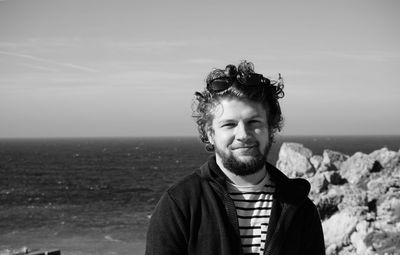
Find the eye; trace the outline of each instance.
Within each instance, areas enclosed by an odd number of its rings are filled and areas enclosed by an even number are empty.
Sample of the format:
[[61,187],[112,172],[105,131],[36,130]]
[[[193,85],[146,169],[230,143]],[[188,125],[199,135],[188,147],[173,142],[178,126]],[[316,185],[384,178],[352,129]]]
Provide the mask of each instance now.
[[256,126],[256,127],[263,126],[264,124],[264,122],[258,119],[252,119],[254,120],[250,120],[248,123],[249,125]]
[[249,124],[256,124],[263,123],[259,120],[251,120],[250,119]]
[[229,128],[236,126],[236,124],[232,122],[226,122],[228,123],[224,123],[220,126],[222,127]]

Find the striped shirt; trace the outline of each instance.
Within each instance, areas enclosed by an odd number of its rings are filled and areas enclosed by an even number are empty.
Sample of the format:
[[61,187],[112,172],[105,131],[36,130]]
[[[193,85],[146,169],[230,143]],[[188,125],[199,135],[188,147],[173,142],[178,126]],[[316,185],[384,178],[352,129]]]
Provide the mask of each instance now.
[[251,186],[238,186],[228,182],[228,191],[235,205],[237,213],[242,246],[244,254],[263,254],[264,252],[267,232],[271,212],[273,196],[275,189],[274,185],[267,174],[265,178],[258,184]]

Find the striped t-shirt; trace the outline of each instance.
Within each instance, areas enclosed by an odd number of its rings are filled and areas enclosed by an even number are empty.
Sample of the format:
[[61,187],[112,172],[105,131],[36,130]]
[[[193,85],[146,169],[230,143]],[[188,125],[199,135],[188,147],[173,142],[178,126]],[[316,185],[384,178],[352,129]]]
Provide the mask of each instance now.
[[228,191],[235,205],[237,213],[241,240],[244,254],[263,254],[264,252],[267,232],[271,212],[273,196],[275,189],[274,185],[267,174],[265,178],[258,184],[251,186],[238,186],[228,182]]

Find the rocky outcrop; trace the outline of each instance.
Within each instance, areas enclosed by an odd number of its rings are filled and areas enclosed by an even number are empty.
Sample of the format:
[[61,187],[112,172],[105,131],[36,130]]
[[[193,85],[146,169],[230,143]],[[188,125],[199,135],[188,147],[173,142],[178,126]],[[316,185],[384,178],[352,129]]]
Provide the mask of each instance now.
[[397,165],[399,164],[400,158],[400,152],[390,151],[386,148],[381,148],[383,149],[377,150],[369,154],[369,156],[373,158],[375,161],[379,162],[382,167],[385,168],[393,168]]
[[320,169],[319,168],[320,171],[331,170],[339,170],[341,167],[342,163],[348,159],[348,156],[340,152],[335,151],[327,149],[326,148],[323,152],[323,158]]
[[279,153],[279,158],[277,162],[277,167],[282,171],[289,177],[294,177],[313,176],[315,172],[315,169],[311,163],[310,159],[312,155],[312,151],[310,149],[306,148],[301,144],[297,143],[283,143],[281,149]]
[[292,143],[284,143],[281,148],[277,165],[284,173],[291,177],[302,177],[307,179],[311,185],[310,197],[316,205],[320,214],[324,231],[326,250],[328,255],[340,254],[339,255],[351,254],[368,255],[377,254],[381,255],[388,254],[400,255],[400,151],[390,151],[386,147],[368,154],[358,152],[350,156],[333,150],[324,150],[323,155],[313,155],[312,151],[300,144]]
[[361,152],[357,152],[352,156],[344,162],[342,164],[340,171],[341,175],[345,178],[352,184],[358,184],[362,181],[369,177],[371,172],[378,172],[381,167],[379,163],[372,157],[368,155]]

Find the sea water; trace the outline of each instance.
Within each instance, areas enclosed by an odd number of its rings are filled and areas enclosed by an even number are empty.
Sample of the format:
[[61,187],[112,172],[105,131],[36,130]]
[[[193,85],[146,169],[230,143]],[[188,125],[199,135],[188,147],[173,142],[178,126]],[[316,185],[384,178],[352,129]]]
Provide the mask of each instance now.
[[[206,161],[210,154],[205,151],[202,144],[195,138],[129,138],[33,139],[0,139],[0,254],[6,254],[23,247],[33,250],[60,249],[62,254],[144,254],[146,229],[153,209],[162,193],[178,179],[190,173]],[[312,150],[314,154],[321,155],[324,149],[331,149],[351,155],[358,151],[368,153],[383,147],[398,151],[400,146],[400,136],[349,137],[320,137],[309,136],[305,137],[279,137],[271,150],[268,160],[273,164],[277,159],[281,142],[299,142]]]

